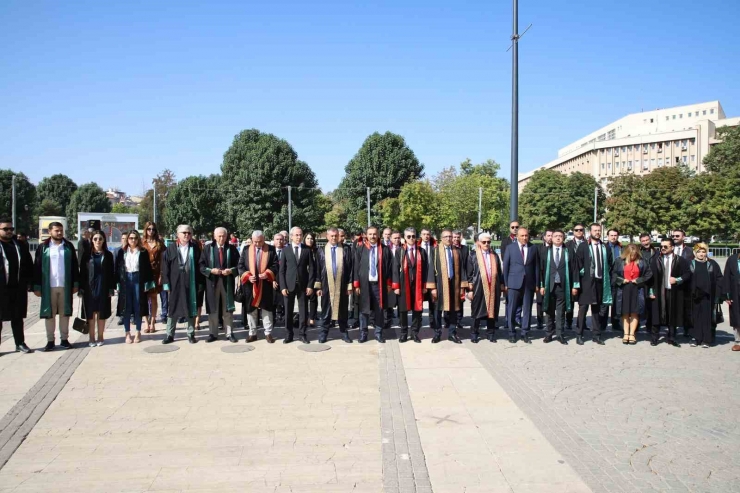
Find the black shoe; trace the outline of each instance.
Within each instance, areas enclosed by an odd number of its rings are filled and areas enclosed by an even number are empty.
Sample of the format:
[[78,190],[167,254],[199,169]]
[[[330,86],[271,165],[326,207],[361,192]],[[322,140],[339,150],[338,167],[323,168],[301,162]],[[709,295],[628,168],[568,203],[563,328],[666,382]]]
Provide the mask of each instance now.
[[55,349],[55,345],[53,341],[49,341],[51,342],[47,342],[47,343],[43,350],[45,352],[53,351]]
[[669,340],[667,341],[666,341],[668,345],[675,347],[681,347],[679,343],[674,340]]
[[318,339],[318,343],[323,344],[327,342],[327,335],[323,334],[320,334]]
[[186,318],[184,317],[180,317],[177,321],[177,323],[184,323],[186,322]]
[[301,336],[299,340],[304,344],[310,344],[310,342],[306,335],[302,336]]
[[690,337],[689,332],[690,331],[686,328],[684,328],[683,331],[683,336],[687,338]]
[[117,325],[120,326],[122,326],[124,323],[123,317],[119,317],[118,322],[117,320]]
[[359,327],[359,322],[354,322],[351,327],[351,329],[358,329]]
[[73,347],[67,339],[65,339],[61,341],[61,347],[64,349],[70,349]]
[[412,340],[416,343],[420,343],[422,342],[418,335],[417,334],[413,334],[412,336]]
[[521,339],[522,341],[527,344],[531,344],[532,343],[530,339],[527,334],[526,334],[521,337]]
[[456,325],[456,329],[459,330],[463,330],[464,328],[462,324],[461,323],[457,323]]
[[544,325],[540,323],[538,323],[536,327],[536,330],[544,330]]
[[441,339],[442,338],[438,335],[435,335],[432,340],[431,342],[434,344],[439,343]]
[[457,344],[461,344],[462,342],[460,338],[455,334],[451,335],[449,335],[447,339],[448,341],[453,342]]
[[552,336],[548,335],[544,337],[543,342],[544,343],[548,343],[552,342],[553,339]]
[[375,340],[379,343],[383,344],[386,342],[383,336],[381,335],[376,335],[375,338]]
[[367,342],[368,338],[368,336],[367,332],[363,332],[365,331],[361,332],[358,342],[360,343],[364,343]]
[[496,343],[496,339],[494,334],[492,333],[491,333],[487,335],[487,338],[489,342]]
[[600,337],[596,337],[592,339],[592,342],[599,345],[606,345]]
[[197,339],[196,339],[195,335],[189,335],[188,338],[190,344],[194,344],[197,343]]
[[656,346],[658,345],[658,341],[656,340],[651,340],[651,343],[650,341],[651,346]]
[[172,336],[167,336],[163,339],[162,344],[169,344],[174,342],[174,337]]
[[343,341],[347,343],[352,343],[353,341],[350,337],[348,333],[346,331],[343,335]]
[[16,345],[16,352],[21,352],[27,354],[33,353],[34,351],[28,347],[25,343],[21,343],[23,344]]
[[480,339],[479,335],[475,334],[473,334],[470,339],[471,343],[475,343],[476,344],[478,343]]
[[405,335],[401,335],[401,337],[399,339],[399,343],[404,343],[408,341],[408,335],[404,334]]
[[584,341],[582,337],[583,336],[578,335],[576,339],[577,346],[578,345],[584,345]]
[[294,335],[287,335],[283,341],[284,344],[292,343],[294,339],[293,336]]
[[206,341],[207,343],[211,343],[217,341],[218,339],[217,337],[211,334]]
[[238,341],[238,340],[233,333],[229,335],[228,340],[233,343],[239,342]]
[[509,342],[513,344],[514,344],[518,341],[517,340],[515,336],[511,336],[510,338],[509,336]]
[[558,337],[555,339],[563,345],[568,345],[568,343],[566,339],[562,336]]

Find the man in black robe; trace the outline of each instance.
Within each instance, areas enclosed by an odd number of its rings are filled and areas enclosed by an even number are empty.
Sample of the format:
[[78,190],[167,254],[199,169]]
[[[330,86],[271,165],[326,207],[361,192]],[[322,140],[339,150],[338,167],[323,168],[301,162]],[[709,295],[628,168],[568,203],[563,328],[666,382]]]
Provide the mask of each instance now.
[[590,227],[590,238],[588,243],[583,243],[576,249],[576,259],[580,269],[579,274],[580,290],[578,298],[579,307],[577,331],[577,344],[584,345],[583,334],[585,329],[587,312],[590,306],[592,315],[592,341],[599,345],[604,345],[601,334],[606,325],[608,309],[612,303],[612,291],[611,274],[613,260],[611,250],[600,240],[601,232],[601,226],[594,222]]
[[661,326],[667,326],[666,342],[670,345],[680,348],[680,344],[676,340],[676,328],[684,325],[685,303],[685,289],[691,277],[690,262],[683,257],[674,253],[674,239],[663,239],[661,243],[661,254],[653,257],[651,268],[654,274],[651,288],[649,292],[649,297],[652,301],[652,309],[653,325],[651,333],[651,346],[657,346]]
[[[385,308],[385,318],[384,329],[389,330],[391,328],[394,316],[394,308],[398,308],[398,300],[394,290],[390,290],[388,294],[387,304]],[[395,257],[401,254],[402,245],[401,234],[398,230],[392,230],[391,233],[390,243],[388,246],[392,259],[392,268],[395,268]]]
[[736,253],[731,256],[727,260],[723,277],[723,287],[722,291],[725,295],[729,313],[729,322],[734,332],[734,344],[731,350],[736,352],[740,351],[740,253]]
[[221,321],[227,337],[231,342],[237,342],[233,333],[233,314],[235,310],[235,303],[234,296],[239,254],[235,246],[227,241],[227,228],[219,227],[214,230],[212,242],[206,243],[199,261],[200,271],[205,280],[207,307],[210,334],[206,342],[213,342],[218,340],[218,333],[219,321]]
[[192,228],[185,224],[177,226],[177,240],[168,246],[163,255],[161,273],[163,290],[168,292],[168,315],[166,327],[167,334],[162,344],[169,344],[173,342],[177,321],[183,317],[187,323],[188,340],[192,344],[197,342],[195,335],[195,320],[198,313],[197,299],[199,291],[204,291],[204,279],[199,269],[201,250],[191,241],[192,235]]
[[[535,297],[537,324],[537,329],[540,330],[544,329],[545,310],[543,310],[543,297],[538,286],[538,288]],[[543,243],[538,246],[538,259],[541,260],[546,258],[547,249],[552,245],[552,239],[553,231],[548,228],[542,236]],[[543,281],[541,277],[539,281]]]
[[[418,244],[419,248],[425,251],[426,255],[427,269],[431,269],[433,273],[434,259],[437,243],[433,237],[429,229],[425,228],[421,230],[420,236],[420,240]],[[428,302],[428,309],[429,327],[436,331],[437,321],[436,298],[432,294],[432,289],[428,289],[424,300]]]
[[[573,231],[574,237],[570,240],[566,241],[565,246],[569,251],[569,255],[573,258],[575,258],[577,249],[581,243],[585,242],[585,225],[582,223],[576,223],[573,227]],[[566,328],[569,330],[573,330],[573,318],[574,314],[572,310],[571,312],[566,313]],[[577,295],[574,299],[574,303],[577,302]]]
[[[648,266],[652,266],[652,259],[654,255],[659,254],[659,250],[652,246],[652,240],[649,233],[642,233],[639,238],[641,246],[640,249],[641,256]],[[642,287],[643,297],[645,301],[644,312],[640,314],[640,325],[646,330],[650,331],[652,324],[652,301],[649,297],[647,291],[648,287]]]
[[547,343],[552,342],[554,334],[556,340],[562,344],[567,344],[563,331],[565,320],[565,313],[573,311],[574,299],[578,292],[579,283],[578,279],[579,271],[575,256],[564,245],[565,233],[561,230],[555,230],[551,235],[552,245],[540,253],[540,292],[543,302],[543,308],[547,315],[547,331],[543,342]]
[[379,242],[378,229],[371,226],[366,229],[367,242],[357,245],[353,271],[353,283],[355,290],[355,294],[359,299],[359,307],[362,317],[360,338],[358,342],[363,343],[367,341],[369,324],[373,324],[375,328],[374,337],[380,343],[386,343],[383,336],[384,318],[384,310],[392,283],[392,256],[389,248]]
[[327,244],[316,251],[316,268],[317,274],[314,288],[321,299],[321,313],[320,320],[321,330],[318,342],[324,344],[327,340],[332,321],[337,323],[343,339],[346,343],[352,343],[348,330],[348,315],[349,297],[352,291],[352,257],[350,248],[339,241],[339,230],[333,227],[327,230]]
[[506,291],[502,270],[502,265],[499,257],[491,247],[491,235],[487,233],[479,233],[476,250],[468,259],[466,267],[467,271],[468,289],[467,296],[471,303],[471,316],[473,320],[471,336],[471,343],[478,343],[480,339],[479,331],[481,324],[485,323],[487,338],[490,342],[496,342],[495,333],[500,304],[501,293]]
[[[453,234],[452,243],[454,247],[460,251],[463,264],[463,268],[467,273],[467,265],[470,255],[470,249],[464,239],[461,231],[454,229]],[[464,308],[465,298],[462,298],[459,310],[457,312],[457,321],[456,328],[458,331],[463,329],[462,321],[464,314]],[[449,321],[446,321],[446,326],[449,326]]]
[[279,271],[279,265],[282,258],[283,250],[285,245],[286,239],[281,233],[278,233],[273,236],[273,247],[278,267],[275,271],[275,278],[273,282],[273,308],[272,312],[273,316],[273,325],[277,326],[285,323],[285,316],[284,299],[279,287],[279,281],[278,277]]
[[443,229],[441,236],[441,243],[437,246],[432,263],[436,286],[432,293],[437,299],[437,322],[432,343],[438,343],[441,339],[443,317],[449,321],[448,340],[458,344],[462,343],[457,333],[457,314],[462,304],[462,298],[467,290],[468,286],[464,260],[461,251],[452,246],[452,229]]
[[28,244],[24,241],[13,238],[14,232],[12,221],[3,217],[0,222],[0,332],[2,329],[2,322],[10,321],[17,352],[30,353],[34,352],[25,344],[24,331],[24,319],[27,315],[28,294],[33,282],[33,265]]
[[[680,229],[672,230],[672,238],[674,241],[674,254],[680,257],[682,257],[690,263],[694,258],[694,254],[693,250],[689,245],[685,243],[685,239],[686,235],[684,230]],[[693,320],[691,307],[692,305],[691,294],[687,283],[684,287],[684,311],[682,329],[683,327],[683,336],[688,338],[693,328]]]
[[397,298],[398,302],[401,331],[399,342],[404,343],[408,341],[409,335],[409,323],[408,316],[411,311],[411,339],[417,343],[421,342],[418,335],[422,325],[423,305],[425,296],[429,288],[434,286],[434,277],[429,275],[429,269],[425,250],[419,248],[416,242],[416,230],[408,227],[404,232],[404,244],[400,250],[394,257],[392,287]]
[[315,265],[312,252],[309,247],[302,243],[303,233],[301,228],[295,226],[290,231],[291,241],[283,250],[282,258],[279,267],[279,281],[281,292],[284,298],[286,317],[286,337],[283,342],[287,344],[293,341],[294,335],[294,325],[293,314],[296,301],[299,311],[299,335],[301,343],[310,344],[307,334],[308,322],[308,301],[313,292],[315,281]]
[[249,330],[248,342],[255,342],[257,338],[257,330],[260,312],[262,317],[262,325],[264,329],[266,341],[271,344],[275,342],[272,333],[274,321],[273,315],[275,286],[278,274],[279,266],[276,250],[271,246],[266,244],[263,231],[256,230],[251,234],[252,244],[242,250],[239,260],[238,267],[239,277],[244,295],[242,306],[243,319],[247,322]]

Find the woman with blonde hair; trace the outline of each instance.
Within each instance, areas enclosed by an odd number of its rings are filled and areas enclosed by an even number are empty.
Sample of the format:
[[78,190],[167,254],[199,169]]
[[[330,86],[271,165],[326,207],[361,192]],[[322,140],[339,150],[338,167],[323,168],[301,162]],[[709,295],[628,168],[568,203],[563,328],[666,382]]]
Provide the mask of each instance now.
[[147,324],[144,333],[154,333],[156,330],[155,326],[158,307],[158,299],[159,295],[162,291],[161,274],[161,264],[162,258],[165,248],[164,242],[160,239],[155,222],[147,222],[144,229],[143,243],[143,248],[147,251],[151,267],[155,288],[147,293],[149,308],[149,315],[146,320]]
[[612,283],[614,288],[613,293],[615,300],[614,306],[617,315],[621,315],[624,333],[623,344],[636,344],[635,334],[639,324],[639,313],[644,311],[645,304],[643,287],[653,275],[648,262],[643,259],[638,246],[634,244],[629,244],[623,250],[621,256],[614,260]]
[[[142,317],[147,317],[149,313],[147,292],[155,288],[149,256],[143,247],[140,235],[137,230],[131,230],[122,237],[123,247],[118,251],[116,264],[118,271],[118,287],[119,297],[123,297],[123,309],[118,315],[124,317],[125,341],[128,344],[141,342],[141,329]],[[130,316],[134,317],[137,332],[132,340],[130,333]]]
[[691,347],[701,346],[705,348],[709,348],[713,338],[713,329],[716,325],[716,318],[717,304],[721,303],[723,296],[722,288],[723,282],[721,269],[717,262],[708,258],[708,246],[704,243],[697,243],[693,248],[695,258],[691,262],[691,277],[689,289],[693,326]]

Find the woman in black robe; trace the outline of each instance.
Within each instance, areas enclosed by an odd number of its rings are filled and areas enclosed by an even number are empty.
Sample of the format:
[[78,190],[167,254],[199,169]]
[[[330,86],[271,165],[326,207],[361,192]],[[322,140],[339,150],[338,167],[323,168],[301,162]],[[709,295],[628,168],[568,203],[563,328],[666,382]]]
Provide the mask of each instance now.
[[[91,237],[91,248],[82,253],[80,264],[80,271],[78,296],[82,298],[81,317],[88,322],[90,347],[104,345],[104,331],[106,320],[112,315],[111,298],[116,287],[116,281],[113,255],[108,249],[105,233],[96,230]],[[96,339],[96,324],[97,326],[97,342]]]
[[714,260],[707,258],[708,248],[705,243],[698,243],[693,247],[695,258],[691,263],[692,273],[690,287],[691,310],[693,322],[693,329],[691,347],[700,345],[704,348],[709,348],[712,341],[712,330],[716,325],[716,309],[722,295],[722,273],[718,264]]
[[726,302],[728,306],[730,324],[734,331],[735,342],[732,348],[733,351],[740,352],[740,254],[733,254],[727,261],[723,278],[723,287],[722,291],[726,298]]
[[[147,292],[155,289],[154,279],[148,252],[144,249],[141,238],[137,230],[131,230],[122,238],[123,244],[117,255],[116,265],[118,270],[117,275],[119,297],[124,297],[123,310],[116,315],[124,317],[125,340],[127,344],[141,342],[141,334],[142,317],[149,317],[149,306]],[[136,333],[133,340],[130,335],[130,316],[134,318]]]

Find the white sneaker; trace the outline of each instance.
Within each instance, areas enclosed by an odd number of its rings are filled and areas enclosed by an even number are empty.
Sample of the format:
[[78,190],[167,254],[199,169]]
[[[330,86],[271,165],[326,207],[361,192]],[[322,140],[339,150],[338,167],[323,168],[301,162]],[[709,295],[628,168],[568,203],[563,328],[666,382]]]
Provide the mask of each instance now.
[[697,347],[697,343],[694,341],[693,340],[690,344],[690,347]]
[[96,342],[89,342],[89,347],[96,347]]
[[98,343],[97,341],[97,346],[100,347],[104,345],[104,341],[99,341]]
[[709,348],[710,346],[706,344],[702,344],[702,348]]

